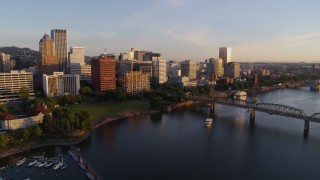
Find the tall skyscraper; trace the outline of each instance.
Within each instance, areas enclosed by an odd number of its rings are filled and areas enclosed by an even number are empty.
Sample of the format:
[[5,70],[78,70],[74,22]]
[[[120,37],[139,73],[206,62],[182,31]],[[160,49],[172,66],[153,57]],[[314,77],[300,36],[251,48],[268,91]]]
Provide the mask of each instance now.
[[69,61],[68,65],[75,63],[85,64],[83,63],[85,63],[84,54],[84,47],[72,47],[70,48],[69,57]]
[[59,71],[66,71],[68,56],[68,46],[67,35],[67,31],[62,29],[54,29],[52,30],[51,31],[51,36],[55,43],[55,49],[56,55],[58,59],[59,63]]
[[39,83],[42,83],[42,75],[45,74],[50,75],[59,70],[58,61],[57,57],[56,56],[54,45],[54,42],[47,33],[42,38],[39,43],[39,47],[40,57],[37,64],[38,64],[38,75]]
[[181,63],[181,76],[184,76],[189,77],[190,80],[195,80],[197,77],[197,71],[198,65],[197,67],[196,61],[192,60],[186,60],[182,62]]
[[219,59],[220,57],[223,61],[223,63],[224,65],[230,62],[231,62],[231,47],[220,47],[219,50]]
[[226,64],[224,68],[225,72],[224,76],[226,77],[233,78],[239,78],[240,76],[240,63],[236,62],[230,62]]
[[115,62],[114,58],[109,57],[106,55],[102,55],[97,59],[92,59],[91,62],[91,80],[93,88],[95,91],[99,91],[101,92],[107,90],[115,90],[116,88],[115,68]]

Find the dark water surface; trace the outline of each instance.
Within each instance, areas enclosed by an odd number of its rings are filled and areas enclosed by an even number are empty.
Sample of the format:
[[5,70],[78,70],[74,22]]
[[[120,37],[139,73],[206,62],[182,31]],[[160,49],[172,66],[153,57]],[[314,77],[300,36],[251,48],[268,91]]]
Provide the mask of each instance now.
[[[216,104],[213,126],[209,128],[204,127],[204,122],[209,114],[209,109],[205,107],[197,107],[179,110],[172,113],[157,115],[145,115],[128,118],[104,125],[94,131],[93,135],[78,145],[82,154],[105,179],[180,179],[320,179],[320,124],[311,123],[308,138],[303,133],[304,121],[257,112],[254,129],[250,127],[248,110]],[[20,157],[45,152],[49,157],[62,153],[69,164],[68,168],[57,173],[51,169],[28,168],[24,166],[18,168],[14,167],[0,174],[3,178],[5,172],[7,176],[21,177],[26,178],[31,172],[33,179],[85,179],[85,173],[78,168],[77,164],[67,153],[68,148],[53,147],[34,150],[21,154]],[[309,115],[320,111],[320,94],[312,92],[306,87],[298,89],[287,89],[274,91],[261,95],[264,102],[283,104],[302,109]],[[0,160],[4,163],[20,158],[16,156]]]

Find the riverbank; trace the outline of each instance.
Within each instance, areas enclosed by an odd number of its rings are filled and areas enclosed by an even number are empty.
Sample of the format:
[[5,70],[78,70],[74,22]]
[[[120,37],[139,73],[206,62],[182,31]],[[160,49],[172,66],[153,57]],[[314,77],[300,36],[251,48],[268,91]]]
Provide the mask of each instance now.
[[118,115],[111,116],[107,117],[102,121],[101,120],[97,120],[93,121],[90,130],[88,130],[80,132],[81,135],[77,137],[71,137],[67,139],[49,139],[44,142],[40,142],[38,141],[26,144],[26,145],[21,146],[17,147],[9,148],[0,153],[0,159],[20,153],[34,149],[50,146],[67,146],[74,145],[78,144],[89,137],[95,129],[99,127],[104,124],[112,122],[118,120],[122,118],[131,117],[144,114],[149,114],[156,113],[159,111],[145,110],[143,111],[139,111],[131,112],[129,111],[121,113]]
[[[134,111],[130,110],[132,111],[125,111],[115,115],[109,115],[102,119],[98,118],[97,118],[93,121],[92,122],[90,130],[82,131],[78,132],[78,134],[79,135],[70,137],[67,139],[49,139],[44,142],[39,142],[39,141],[26,144],[27,145],[11,148],[9,148],[4,151],[0,153],[0,159],[20,153],[34,149],[50,146],[67,146],[76,145],[88,138],[92,133],[95,129],[103,125],[104,124],[112,122],[123,118],[136,116],[146,114],[150,114],[159,113],[159,111],[149,110],[136,110]],[[171,112],[179,108],[194,106],[203,105],[203,102],[198,102],[187,100],[189,101],[185,101],[177,103],[176,103],[167,107],[168,111],[166,112]]]

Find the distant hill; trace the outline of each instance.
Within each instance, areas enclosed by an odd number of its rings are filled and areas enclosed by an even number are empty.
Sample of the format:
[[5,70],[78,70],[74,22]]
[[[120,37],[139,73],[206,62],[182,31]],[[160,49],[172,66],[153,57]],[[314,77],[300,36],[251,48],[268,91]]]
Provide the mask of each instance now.
[[35,58],[37,58],[39,56],[39,52],[34,50],[32,50],[29,48],[21,48],[13,46],[9,47],[0,47],[0,53],[10,54],[10,55],[14,57],[19,56],[31,56]]

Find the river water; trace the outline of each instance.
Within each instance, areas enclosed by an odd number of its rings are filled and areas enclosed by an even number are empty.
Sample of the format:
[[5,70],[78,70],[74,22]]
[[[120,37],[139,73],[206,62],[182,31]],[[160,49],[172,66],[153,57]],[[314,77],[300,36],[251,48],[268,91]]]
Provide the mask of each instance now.
[[[82,154],[104,179],[185,179],[320,179],[320,124],[310,123],[309,136],[303,134],[304,122],[300,120],[257,112],[254,127],[250,127],[249,116],[246,109],[243,109],[221,105],[216,105],[213,125],[210,129],[205,127],[204,122],[210,113],[208,107],[195,107],[178,110],[169,114],[144,115],[127,118],[114,122],[106,124],[95,130],[90,137],[78,145]],[[42,148],[23,153],[19,155],[2,159],[0,165],[21,157],[45,153],[46,156],[54,156],[61,154],[69,165],[64,171],[55,171],[51,169],[29,168],[24,165],[10,168],[5,172],[1,172],[0,176],[25,178],[30,176],[34,179],[86,179],[85,173],[79,169],[77,164],[67,153],[68,148],[56,147]],[[310,92],[306,86],[298,89],[287,89],[272,91],[261,95],[261,99],[265,102],[282,104],[302,109],[309,115],[320,111],[320,93]]]

